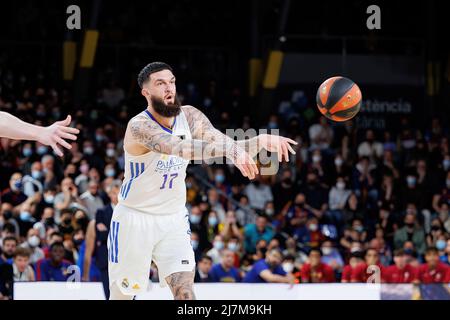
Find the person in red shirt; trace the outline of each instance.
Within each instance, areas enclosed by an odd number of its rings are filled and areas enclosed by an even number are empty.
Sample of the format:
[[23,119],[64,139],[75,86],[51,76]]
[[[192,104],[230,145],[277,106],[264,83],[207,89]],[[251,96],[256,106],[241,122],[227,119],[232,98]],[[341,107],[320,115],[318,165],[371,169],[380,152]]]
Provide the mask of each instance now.
[[418,283],[417,276],[417,269],[408,264],[406,260],[406,256],[403,249],[398,249],[394,251],[394,264],[386,268],[384,274],[384,280],[388,283]]
[[363,262],[362,254],[360,251],[356,251],[351,254],[351,256],[349,260],[349,264],[344,266],[342,271],[341,280],[342,283],[347,283],[351,282],[351,275],[353,271],[354,268],[358,265]]
[[315,248],[310,250],[309,257],[309,263],[304,264],[301,269],[301,282],[306,283],[324,283],[335,282],[335,277],[333,269],[328,265],[321,262],[321,257],[322,255],[320,249]]
[[439,283],[450,283],[450,267],[439,261],[439,252],[437,248],[433,247],[428,247],[425,252],[425,257],[426,263],[419,266],[418,277],[419,281],[424,284]]
[[383,281],[384,267],[379,261],[379,255],[377,249],[370,248],[366,251],[365,258],[365,262],[358,265],[353,269],[351,276],[351,282],[372,283],[379,283]]

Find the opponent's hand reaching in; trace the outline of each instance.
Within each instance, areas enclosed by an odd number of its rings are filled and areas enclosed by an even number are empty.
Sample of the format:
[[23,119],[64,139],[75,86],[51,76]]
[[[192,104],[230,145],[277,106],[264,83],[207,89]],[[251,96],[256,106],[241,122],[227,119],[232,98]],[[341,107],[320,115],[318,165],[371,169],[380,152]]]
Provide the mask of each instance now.
[[37,141],[45,145],[51,146],[54,151],[58,156],[64,155],[58,145],[60,145],[68,149],[71,149],[71,145],[63,139],[76,140],[77,138],[76,134],[78,134],[79,130],[75,128],[70,127],[71,120],[71,116],[69,114],[66,119],[61,121],[58,121],[47,127],[42,127],[37,137]]

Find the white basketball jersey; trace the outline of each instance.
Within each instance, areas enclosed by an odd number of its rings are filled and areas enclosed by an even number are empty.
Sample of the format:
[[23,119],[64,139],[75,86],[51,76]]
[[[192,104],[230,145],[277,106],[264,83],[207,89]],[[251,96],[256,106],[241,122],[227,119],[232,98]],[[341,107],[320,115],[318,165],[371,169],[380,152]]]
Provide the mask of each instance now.
[[[145,213],[157,215],[175,214],[185,210],[186,198],[186,188],[185,184],[186,168],[190,161],[176,156],[153,152],[149,152],[145,154],[137,156],[131,155],[124,150],[125,158],[125,173],[123,183],[119,195],[119,203]],[[150,121],[154,121],[160,126],[162,130],[174,135],[179,136],[183,139],[191,139],[191,135],[188,123],[183,111],[174,119],[172,130],[158,123],[151,113],[146,110],[143,112]]]

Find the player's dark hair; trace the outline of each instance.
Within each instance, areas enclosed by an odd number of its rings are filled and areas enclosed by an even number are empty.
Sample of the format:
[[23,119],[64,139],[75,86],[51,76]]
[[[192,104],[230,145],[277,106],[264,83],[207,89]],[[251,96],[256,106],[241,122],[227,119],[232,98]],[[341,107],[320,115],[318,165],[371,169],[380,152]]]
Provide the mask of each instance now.
[[139,72],[137,80],[139,85],[142,90],[144,83],[148,81],[151,74],[157,72],[164,70],[168,70],[173,71],[172,67],[169,65],[163,62],[152,62],[148,64]]

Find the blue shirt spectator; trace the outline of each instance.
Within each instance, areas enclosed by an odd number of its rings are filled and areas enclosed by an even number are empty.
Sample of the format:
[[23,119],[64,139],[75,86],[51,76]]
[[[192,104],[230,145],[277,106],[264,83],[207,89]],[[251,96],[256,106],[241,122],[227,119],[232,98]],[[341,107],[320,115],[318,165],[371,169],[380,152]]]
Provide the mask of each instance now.
[[241,276],[239,271],[234,265],[234,254],[231,250],[227,249],[223,249],[221,253],[221,263],[214,265],[210,271],[209,274],[212,282],[241,282]]
[[271,226],[267,225],[267,218],[263,216],[260,216],[256,219],[256,223],[247,225],[244,230],[245,244],[244,242],[246,252],[251,253],[256,253],[256,245],[260,239],[264,239],[268,244],[274,236],[274,231]]
[[276,249],[272,249],[266,253],[266,259],[262,259],[258,261],[254,264],[252,268],[246,275],[243,280],[243,282],[250,283],[265,283],[269,282],[280,283],[289,283],[293,281],[292,277],[287,276],[287,274],[284,270],[281,265],[282,260],[282,256],[280,252]]
[[44,259],[39,260],[36,264],[36,281],[66,281],[69,275],[67,270],[71,263],[63,259],[65,254],[65,248],[61,242],[56,242],[51,245],[50,250],[50,258]]

